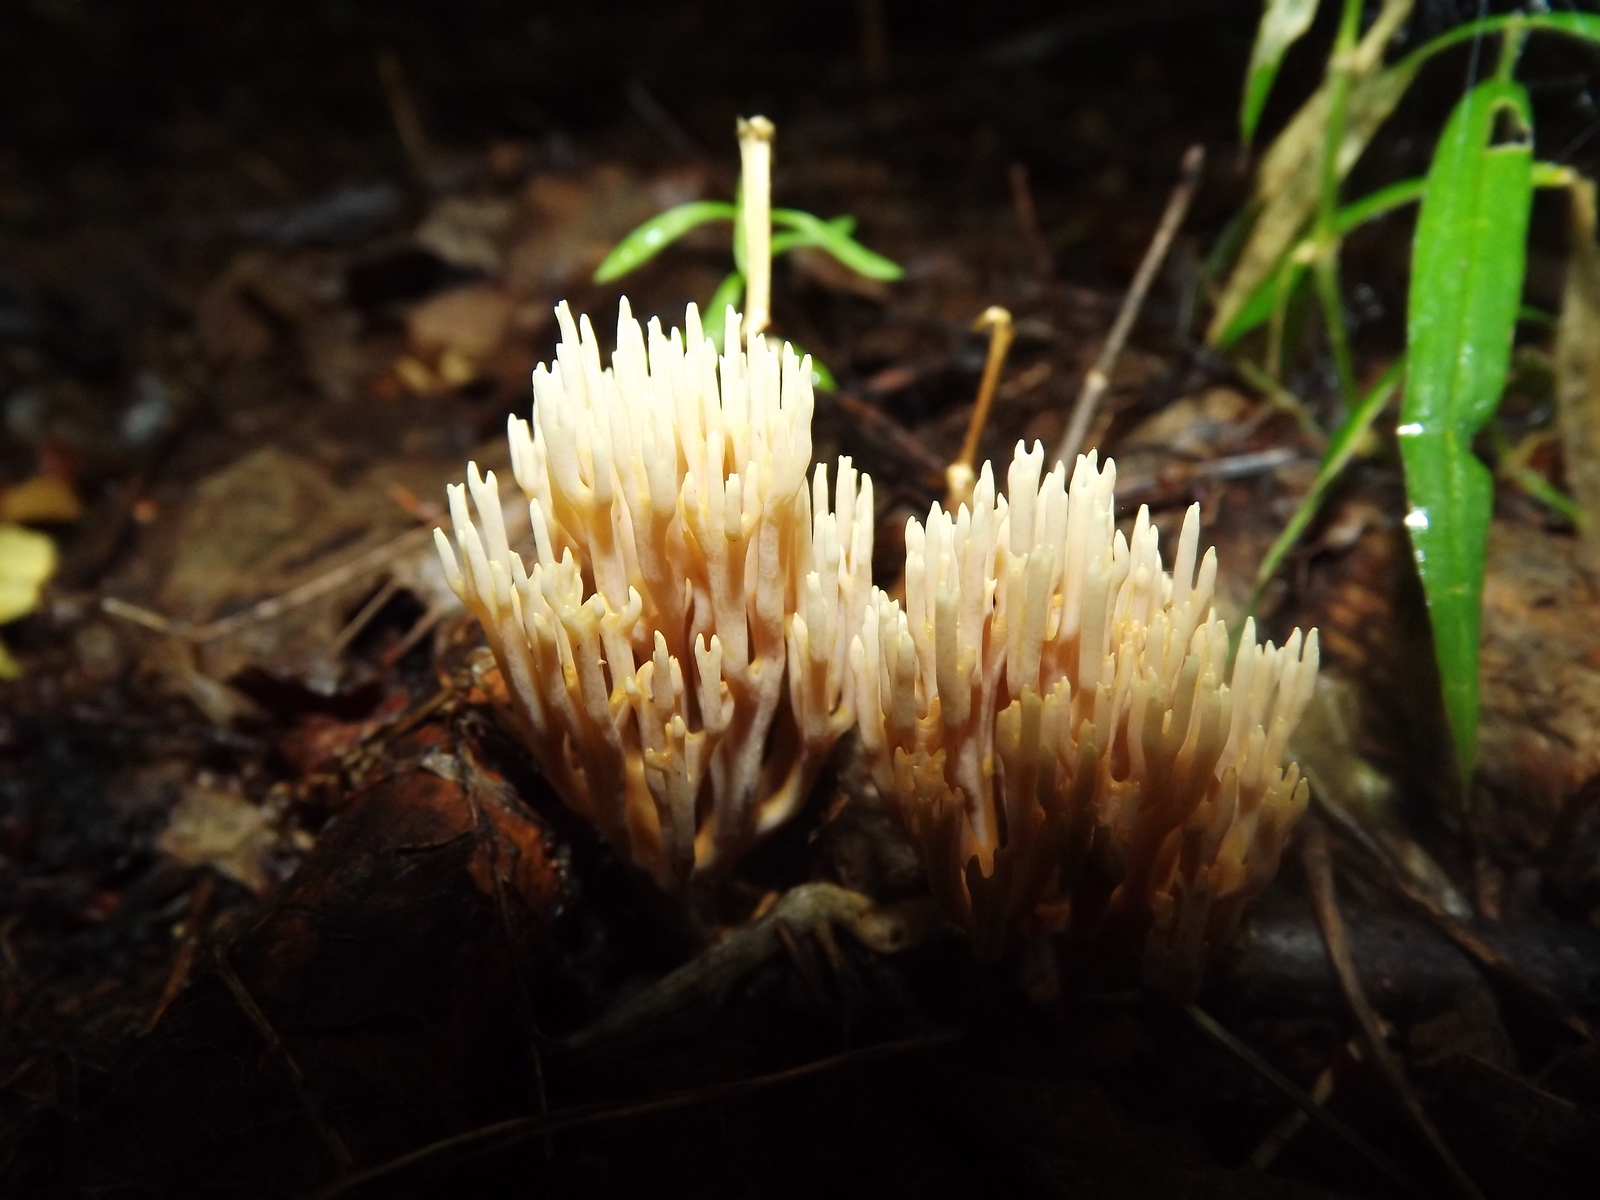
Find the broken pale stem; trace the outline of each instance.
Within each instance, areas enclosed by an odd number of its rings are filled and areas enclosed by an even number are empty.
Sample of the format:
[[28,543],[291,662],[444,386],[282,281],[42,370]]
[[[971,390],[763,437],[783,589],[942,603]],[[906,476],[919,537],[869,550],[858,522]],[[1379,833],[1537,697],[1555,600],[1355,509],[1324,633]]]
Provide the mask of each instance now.
[[[741,155],[742,207],[742,229],[745,248],[746,280],[744,334],[747,338],[764,331],[770,320],[771,256],[771,180],[772,146],[775,130],[773,123],[764,116],[738,120],[737,129]],[[711,314],[714,321],[720,314]]]
[[971,500],[976,479],[975,464],[978,448],[1014,336],[1012,315],[1004,307],[991,306],[974,323],[974,330],[991,329],[991,337],[987,358],[974,408],[959,456],[946,470],[947,490],[946,508],[952,510]]
[[1204,159],[1204,148],[1197,144],[1189,148],[1182,161],[1180,179],[1170,196],[1165,211],[1098,359],[1086,376],[1066,431],[1057,449],[1056,460],[1071,465],[1081,449],[1099,401],[1109,385],[1110,376],[1151,284],[1183,220],[1199,182]]

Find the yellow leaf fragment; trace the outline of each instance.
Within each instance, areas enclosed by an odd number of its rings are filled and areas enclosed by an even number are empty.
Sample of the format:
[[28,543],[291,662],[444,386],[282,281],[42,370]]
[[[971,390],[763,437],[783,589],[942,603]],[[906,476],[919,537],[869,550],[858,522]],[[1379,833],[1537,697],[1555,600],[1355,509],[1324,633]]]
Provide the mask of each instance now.
[[41,585],[53,574],[56,567],[56,553],[53,541],[46,535],[11,524],[0,524],[0,623],[12,621],[28,614],[37,607]]

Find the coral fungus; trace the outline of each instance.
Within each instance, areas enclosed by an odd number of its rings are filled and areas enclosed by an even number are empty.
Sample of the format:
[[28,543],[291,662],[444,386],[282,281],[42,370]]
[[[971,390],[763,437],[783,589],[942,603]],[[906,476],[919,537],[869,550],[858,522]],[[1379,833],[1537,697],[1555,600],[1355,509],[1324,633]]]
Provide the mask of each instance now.
[[1185,518],[1172,574],[1163,571],[1157,531],[1141,508],[1130,541],[1113,525],[1114,464],[1080,456],[1068,490],[1064,464],[1041,479],[1044,451],[1019,444],[1009,471],[1009,506],[985,465],[969,505],[951,515],[935,504],[926,523],[908,522],[904,609],[875,589],[860,643],[852,649],[862,745],[877,788],[914,843],[945,911],[969,929],[979,956],[995,957],[1011,931],[1057,929],[1134,952],[1152,981],[1179,992],[1191,986],[1207,951],[1229,931],[1243,903],[1272,879],[1287,835],[1306,806],[1307,790],[1295,766],[1282,767],[1287,739],[1310,697],[1317,667],[1317,636],[1294,633],[1283,647],[1258,646],[1248,620],[1230,682],[1225,682],[1229,634],[1212,609],[1215,551],[1198,561],[1198,505]]
[[535,553],[531,567],[508,544],[495,478],[469,466],[468,483],[449,492],[459,563],[442,531],[435,534],[450,583],[481,622],[507,685],[513,724],[564,803],[592,821],[617,853],[671,892],[724,865],[797,810],[832,743],[855,721],[848,650],[867,605],[873,529],[872,483],[841,458],[830,511],[826,468],[818,465],[808,490],[813,400],[809,361],[756,335],[742,342],[739,317],[729,308],[720,357],[691,304],[682,334],[651,321],[647,336],[622,302],[615,353],[606,369],[587,317],[576,324],[564,303],[557,310],[562,335],[555,363],[535,370],[533,424],[510,418],[513,472],[530,505]]

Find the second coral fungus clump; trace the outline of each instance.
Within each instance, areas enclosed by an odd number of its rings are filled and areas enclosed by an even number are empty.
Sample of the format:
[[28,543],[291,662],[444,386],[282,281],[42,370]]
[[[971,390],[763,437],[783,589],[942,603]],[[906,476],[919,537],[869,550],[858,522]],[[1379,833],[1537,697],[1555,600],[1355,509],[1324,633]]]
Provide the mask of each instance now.
[[557,362],[535,370],[533,425],[511,418],[513,470],[530,507],[536,561],[529,568],[508,543],[495,479],[469,467],[468,486],[450,489],[459,564],[442,532],[436,536],[453,587],[478,616],[506,681],[514,724],[563,802],[593,821],[617,853],[669,891],[681,891],[693,874],[722,866],[799,808],[832,744],[855,720],[847,653],[869,597],[873,523],[872,483],[841,458],[829,509],[826,467],[818,466],[808,490],[813,399],[809,361],[753,335],[744,349],[737,314],[726,313],[724,354],[719,355],[691,304],[682,334],[651,322],[647,338],[623,301],[612,365],[605,369],[588,319],[575,323],[563,302]]
[[1019,445],[1009,473],[1009,506],[985,465],[971,501],[952,516],[935,504],[925,525],[908,522],[905,608],[875,590],[860,644],[852,653],[863,747],[877,787],[914,842],[945,911],[969,929],[980,957],[997,956],[1011,931],[1060,929],[1137,953],[1151,981],[1181,992],[1193,984],[1205,955],[1230,929],[1243,903],[1271,880],[1288,834],[1306,806],[1307,790],[1295,766],[1282,767],[1287,740],[1310,697],[1317,668],[1317,634],[1258,647],[1249,621],[1228,683],[1228,631],[1212,610],[1215,552],[1198,561],[1198,506],[1186,515],[1171,575],[1163,569],[1156,530],[1142,508],[1129,541],[1113,525],[1114,464],[1080,456],[1068,490],[1064,465],[1040,479],[1044,452]]

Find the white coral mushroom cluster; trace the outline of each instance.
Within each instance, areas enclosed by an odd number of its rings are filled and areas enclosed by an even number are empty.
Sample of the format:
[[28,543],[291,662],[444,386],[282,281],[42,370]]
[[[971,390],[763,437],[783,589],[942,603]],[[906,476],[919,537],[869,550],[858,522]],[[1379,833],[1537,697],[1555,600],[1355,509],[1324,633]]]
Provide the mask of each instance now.
[[1249,621],[1228,683],[1228,632],[1212,609],[1215,551],[1198,561],[1198,506],[1186,515],[1172,573],[1163,570],[1156,531],[1142,507],[1129,542],[1113,525],[1114,464],[1080,456],[1069,489],[1062,464],[1042,479],[1043,449],[1019,446],[1009,471],[1009,505],[985,465],[969,505],[950,515],[935,504],[926,523],[908,522],[904,608],[877,590],[852,659],[863,749],[878,789],[911,837],[947,912],[970,930],[980,956],[997,955],[1009,929],[1064,927],[1085,938],[1115,938],[1143,951],[1147,971],[1182,991],[1246,899],[1268,883],[1308,793],[1296,767],[1282,768],[1287,739],[1311,696],[1318,658],[1316,635],[1258,647]]
[[796,811],[832,745],[856,719],[847,651],[864,615],[870,584],[873,524],[872,482],[841,458],[830,510],[826,468],[818,465],[808,489],[813,401],[809,361],[756,335],[742,350],[738,315],[728,309],[720,356],[691,304],[683,331],[642,330],[623,301],[612,363],[606,368],[587,316],[575,323],[564,302],[557,311],[562,335],[555,363],[535,370],[533,426],[513,416],[509,424],[513,467],[533,519],[534,563],[527,565],[508,543],[495,478],[469,466],[468,484],[449,490],[458,557],[441,531],[435,534],[450,583],[481,622],[507,686],[514,722],[541,770],[567,805],[592,821],[618,854],[672,892],[732,859]]

